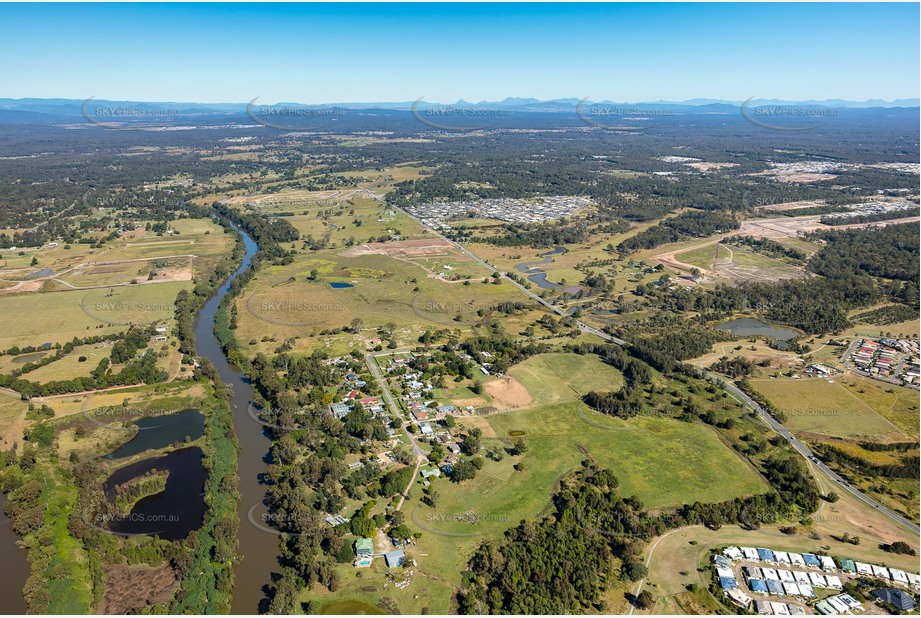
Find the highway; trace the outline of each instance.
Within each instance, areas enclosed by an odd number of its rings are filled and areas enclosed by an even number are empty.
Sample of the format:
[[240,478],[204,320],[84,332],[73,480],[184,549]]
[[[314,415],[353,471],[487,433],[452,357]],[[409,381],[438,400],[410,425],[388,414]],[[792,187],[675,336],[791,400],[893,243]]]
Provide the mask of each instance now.
[[[765,424],[787,440],[795,450],[801,454],[814,469],[820,471],[842,490],[850,494],[916,535],[921,534],[921,527],[873,499],[852,486],[812,454],[811,450],[801,443],[780,423],[764,410],[761,406],[732,383],[708,371],[708,376],[744,405],[753,409]],[[402,211],[420,225],[450,243],[465,255],[493,273],[499,273],[502,278],[515,286],[525,294],[553,312],[564,317],[571,317],[565,310],[548,302],[484,261],[461,245],[447,238],[416,217]],[[580,321],[576,320],[581,331],[594,335],[608,342],[627,347],[628,342],[611,335]]]

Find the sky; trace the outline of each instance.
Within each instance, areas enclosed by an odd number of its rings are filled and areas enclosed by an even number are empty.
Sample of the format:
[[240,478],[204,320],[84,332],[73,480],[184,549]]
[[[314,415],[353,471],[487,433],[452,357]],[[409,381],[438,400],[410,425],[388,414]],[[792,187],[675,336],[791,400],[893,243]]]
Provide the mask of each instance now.
[[708,98],[741,101],[749,97],[794,100],[918,98],[919,94],[919,7],[918,3],[714,4],[270,4],[205,3],[188,4],[0,4],[0,97],[89,98],[142,101],[247,102],[259,96],[259,105],[280,102],[316,103],[426,100],[440,103],[494,101],[508,97],[565,98],[635,102]]

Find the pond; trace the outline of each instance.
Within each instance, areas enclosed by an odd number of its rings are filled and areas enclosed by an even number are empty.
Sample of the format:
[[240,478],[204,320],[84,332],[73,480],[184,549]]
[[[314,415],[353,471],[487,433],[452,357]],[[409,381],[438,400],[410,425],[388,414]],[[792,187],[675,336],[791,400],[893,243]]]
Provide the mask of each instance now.
[[129,457],[151,449],[160,449],[177,442],[183,442],[187,438],[194,441],[204,434],[205,421],[204,417],[198,410],[186,410],[173,414],[146,417],[139,419],[134,423],[138,428],[138,433],[129,441],[111,453],[106,455],[106,459],[115,459]]
[[23,364],[35,362],[38,362],[48,354],[47,352],[35,352],[31,353],[25,354],[15,357],[11,362],[14,364]]
[[772,324],[753,318],[736,318],[716,325],[717,329],[730,332],[732,335],[742,337],[764,337],[773,340],[787,341],[801,335],[799,331],[788,327]]
[[582,288],[579,286],[565,286],[552,282],[547,279],[547,273],[538,266],[553,262],[552,256],[566,253],[567,249],[557,245],[553,250],[540,254],[543,259],[539,261],[521,263],[515,266],[517,271],[527,274],[527,279],[542,289],[555,289],[564,288],[564,292],[572,294],[578,293]]
[[182,539],[201,526],[206,510],[203,493],[208,474],[202,462],[203,452],[197,446],[173,451],[165,455],[145,459],[116,470],[104,483],[103,488],[110,500],[114,499],[115,487],[153,470],[170,472],[164,491],[141,499],[134,506],[129,516],[118,518],[108,523],[108,529],[118,534],[131,535],[144,534],[155,535],[167,540]]
[[329,284],[331,288],[337,289],[341,289],[354,287],[354,284],[347,282],[330,282]]
[[30,274],[25,277],[28,278],[34,278],[50,276],[55,274],[53,270],[46,268]]

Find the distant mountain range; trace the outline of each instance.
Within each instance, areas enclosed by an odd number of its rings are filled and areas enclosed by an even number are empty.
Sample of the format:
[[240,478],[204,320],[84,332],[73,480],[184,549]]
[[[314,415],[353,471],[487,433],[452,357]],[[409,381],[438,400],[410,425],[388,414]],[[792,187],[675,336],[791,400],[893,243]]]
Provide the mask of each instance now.
[[817,107],[856,110],[863,109],[916,108],[921,106],[921,99],[849,101],[840,99],[797,101],[770,99],[752,99],[747,101],[732,101],[702,98],[680,101],[616,102],[608,100],[596,101],[574,98],[564,98],[548,100],[510,97],[500,101],[483,101],[475,103],[461,100],[451,103],[439,103],[419,100],[394,102],[343,102],[323,104],[304,104],[293,102],[270,103],[256,99],[248,103],[147,102],[94,99],[87,100],[56,98],[24,98],[20,99],[0,98],[0,122],[13,123],[65,123],[78,120],[82,121],[85,114],[103,121],[107,118],[147,120],[160,116],[178,120],[210,119],[214,121],[229,120],[240,121],[267,108],[329,109],[410,111],[440,107],[501,110],[517,113],[539,112],[543,113],[566,112],[571,113],[592,105],[613,107],[612,115],[640,115],[644,112],[666,111],[670,114],[706,114],[737,113],[744,102],[748,107],[779,106]]

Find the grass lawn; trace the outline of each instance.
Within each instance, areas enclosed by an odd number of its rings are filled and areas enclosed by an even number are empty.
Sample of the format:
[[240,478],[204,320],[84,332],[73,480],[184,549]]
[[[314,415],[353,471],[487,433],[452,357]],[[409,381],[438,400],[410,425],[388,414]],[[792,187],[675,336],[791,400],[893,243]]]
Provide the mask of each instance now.
[[833,384],[819,378],[798,380],[784,379],[769,380],[757,379],[750,381],[754,388],[763,394],[787,416],[785,425],[794,432],[807,432],[830,436],[847,438],[856,437],[871,438],[878,441],[896,441],[908,438],[897,426],[878,413],[868,404],[837,380]]

